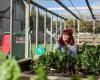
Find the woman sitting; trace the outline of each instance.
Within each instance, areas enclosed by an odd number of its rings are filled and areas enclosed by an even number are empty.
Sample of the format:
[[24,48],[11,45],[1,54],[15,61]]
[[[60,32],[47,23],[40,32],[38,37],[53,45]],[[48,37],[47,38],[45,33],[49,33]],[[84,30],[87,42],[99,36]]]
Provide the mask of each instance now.
[[57,49],[61,49],[62,52],[65,52],[66,50],[66,46],[68,49],[68,55],[75,56],[77,52],[77,49],[75,41],[73,37],[73,33],[72,29],[65,29],[67,30],[63,30],[61,36],[57,42],[53,50],[53,52]]

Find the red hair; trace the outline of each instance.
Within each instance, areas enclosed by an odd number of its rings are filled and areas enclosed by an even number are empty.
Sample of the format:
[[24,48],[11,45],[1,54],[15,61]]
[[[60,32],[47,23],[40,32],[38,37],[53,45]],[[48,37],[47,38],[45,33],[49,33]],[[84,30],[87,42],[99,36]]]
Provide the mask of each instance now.
[[69,37],[67,41],[66,42],[67,44],[74,45],[75,42],[72,34],[73,34],[73,30],[71,29],[66,29],[65,31],[64,29],[59,40],[59,42],[61,45],[65,45],[65,44],[62,37],[64,35],[62,34],[67,34]]

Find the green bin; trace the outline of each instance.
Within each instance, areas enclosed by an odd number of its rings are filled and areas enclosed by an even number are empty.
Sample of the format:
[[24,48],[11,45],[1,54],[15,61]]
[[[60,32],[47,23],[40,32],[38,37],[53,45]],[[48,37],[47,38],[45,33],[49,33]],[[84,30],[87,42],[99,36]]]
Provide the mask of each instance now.
[[[13,42],[12,55],[13,56],[18,60],[24,59],[25,57],[25,34],[23,33],[13,33]],[[8,32],[6,32],[5,35],[10,33]]]

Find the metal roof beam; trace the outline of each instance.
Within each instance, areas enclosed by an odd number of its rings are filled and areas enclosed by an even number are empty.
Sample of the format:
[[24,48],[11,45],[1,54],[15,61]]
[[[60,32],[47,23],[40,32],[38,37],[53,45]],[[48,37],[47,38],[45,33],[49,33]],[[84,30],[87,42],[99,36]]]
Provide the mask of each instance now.
[[55,1],[60,5],[71,14],[76,18],[80,20],[82,20],[75,14],[66,6],[59,0],[53,0]]
[[92,11],[92,9],[90,5],[88,0],[85,0],[86,3],[90,11],[91,15],[93,19],[96,19]]
[[38,7],[38,8],[42,8],[41,9],[50,13],[62,19],[67,20],[67,18],[65,18],[53,12],[42,6],[38,4],[32,0],[30,2],[30,3]]
[[[79,10],[88,10],[90,8],[86,7],[78,7],[72,8],[74,7],[67,7],[71,10],[75,10],[75,8]],[[55,7],[53,8],[49,7],[48,10],[53,10],[51,11],[56,10],[66,10],[64,8],[60,7]],[[92,9],[96,10],[100,10],[100,6],[93,6]]]

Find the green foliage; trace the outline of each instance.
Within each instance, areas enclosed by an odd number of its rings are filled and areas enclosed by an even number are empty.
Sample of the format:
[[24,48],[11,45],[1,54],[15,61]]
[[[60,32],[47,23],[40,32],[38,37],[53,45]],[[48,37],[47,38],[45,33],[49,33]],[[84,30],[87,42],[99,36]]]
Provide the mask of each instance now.
[[100,58],[99,60],[100,54],[100,46],[94,46],[84,45],[80,48],[78,48],[78,59],[79,57],[78,63],[83,66],[81,67],[88,72],[98,72],[96,71],[100,70],[100,66],[99,68],[100,62]]
[[78,75],[74,75],[71,79],[72,80],[82,80]]
[[66,51],[62,53],[60,50],[56,50],[55,52],[48,52],[42,56],[41,55],[40,59],[35,62],[34,68],[37,68],[38,67],[38,63],[39,65],[40,63],[44,65],[44,66],[47,70],[54,69],[56,70],[54,71],[60,72],[64,72],[68,70],[70,69],[68,68],[73,68],[74,70],[76,62],[76,58],[69,55],[67,55],[67,48]]
[[96,46],[88,45],[84,44],[83,46],[78,46],[77,54],[76,57],[73,57],[69,55],[67,55],[67,48],[66,51],[62,53],[60,50],[56,50],[55,52],[48,52],[43,55],[39,58],[40,59],[36,61],[34,65],[34,69],[36,69],[40,63],[44,65],[44,67],[47,71],[51,71],[50,70],[53,69],[52,71],[57,72],[66,72],[71,70],[69,69],[74,69],[76,71],[81,72],[84,76],[84,72],[85,74],[89,74],[91,73],[95,74],[99,72],[100,72],[100,46]]
[[18,66],[18,65],[14,59],[7,59],[9,60],[5,60],[0,66],[0,80],[18,80],[18,79],[20,76],[20,70]]
[[4,61],[6,60],[6,56],[1,50],[0,52],[0,64]]
[[36,80],[47,80],[47,75],[45,71],[44,66],[42,64],[38,64],[40,65],[36,68],[36,72],[38,76],[38,79]]
[[97,76],[91,75],[90,75],[86,78],[89,80],[97,80],[96,77]]
[[[30,22],[32,27],[33,25],[34,31],[35,29],[35,24],[36,20],[35,22],[36,16],[36,11],[34,6],[33,5],[31,12],[31,19]],[[43,31],[44,29],[43,30],[44,26],[43,28],[44,22],[44,14],[41,14],[39,11],[39,31]],[[47,22],[46,25],[47,23],[47,28],[51,29],[50,28],[50,16],[46,15],[48,16],[46,18]],[[33,23],[34,24],[32,24],[32,23]],[[54,23],[53,24],[54,26]]]
[[69,27],[73,27],[73,20],[72,19],[68,19],[66,22],[66,25]]
[[[97,80],[96,76],[92,75],[89,75],[87,78],[87,80]],[[75,75],[70,79],[73,80],[84,80],[78,76],[79,75]]]
[[92,28],[93,24],[92,26],[91,22],[84,21],[80,21],[80,27],[81,25],[80,30],[82,32],[92,32]]
[[[94,32],[92,26],[93,28],[93,26],[92,22],[88,21],[85,21],[81,20],[80,23],[80,32]],[[75,24],[73,26],[73,19],[72,18],[68,18],[67,22],[66,20],[67,27],[73,27],[71,28],[75,27],[76,29],[74,30],[77,30],[77,20],[75,20]],[[100,22],[98,21],[96,21],[96,26],[95,33],[100,33],[100,26],[99,28]]]

